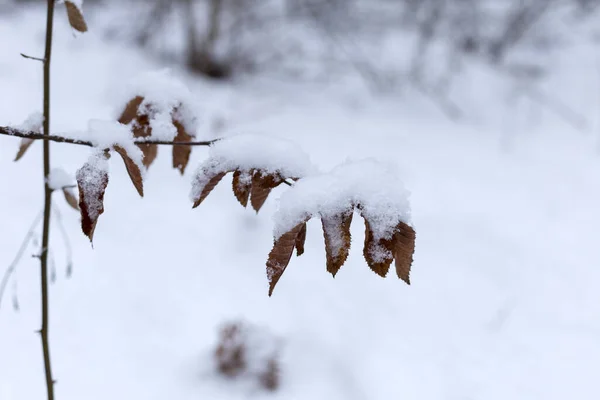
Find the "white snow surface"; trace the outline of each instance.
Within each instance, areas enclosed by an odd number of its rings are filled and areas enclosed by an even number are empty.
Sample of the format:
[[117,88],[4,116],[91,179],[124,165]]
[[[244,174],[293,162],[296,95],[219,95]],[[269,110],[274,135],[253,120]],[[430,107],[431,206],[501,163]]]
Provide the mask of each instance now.
[[74,184],[74,180],[72,176],[63,169],[61,168],[53,168],[50,173],[48,177],[48,184],[51,189],[55,190],[59,190],[67,186],[70,186]]
[[116,102],[117,106],[114,112],[114,116],[117,120],[128,102],[138,96],[145,98],[140,106],[140,110],[148,115],[153,139],[171,140],[178,134],[173,122],[173,118],[180,122],[191,136],[195,136],[198,128],[198,109],[197,102],[188,88],[176,75],[171,69],[166,69],[153,70],[140,74],[136,74],[119,94],[120,100]]
[[[579,132],[542,104],[525,98],[508,103],[495,77],[476,65],[476,73],[454,82],[458,94],[478,99],[463,107],[479,117],[451,123],[436,107],[417,95],[376,98],[358,82],[348,82],[342,87],[283,82],[264,78],[217,85],[177,71],[205,110],[212,110],[197,131],[209,137],[210,115],[229,115],[223,134],[258,132],[297,142],[321,170],[328,171],[348,159],[372,158],[396,164],[410,194],[411,218],[418,234],[410,287],[393,278],[381,279],[369,270],[362,255],[363,225],[352,224],[353,245],[347,261],[334,280],[326,273],[323,240],[316,220],[309,222],[305,255],[294,260],[284,274],[273,297],[268,298],[264,264],[273,243],[273,218],[277,202],[267,202],[258,215],[239,206],[227,185],[219,185],[201,206],[192,211],[187,198],[190,183],[171,168],[171,158],[159,155],[145,182],[145,197],[140,200],[123,168],[112,168],[103,214],[94,235],[95,250],[81,232],[79,214],[57,201],[73,252],[73,276],[66,280],[66,253],[56,219],[52,221],[51,251],[56,262],[57,280],[50,288],[50,334],[57,400],[201,399],[342,400],[416,399],[421,400],[599,400],[600,327],[598,227],[600,223],[600,178],[597,47],[592,41],[579,41],[552,56],[557,74],[544,83],[545,93],[559,93],[561,101],[588,117],[590,129]],[[63,13],[57,13],[53,62],[52,133],[84,130],[90,118],[110,119],[117,92],[131,75],[161,67],[134,49],[104,42],[100,33],[93,30],[75,39]],[[45,385],[39,336],[40,320],[39,266],[34,245],[24,255],[5,296],[18,295],[21,310],[15,313],[5,297],[0,310],[0,400],[45,399]],[[0,15],[0,88],[0,120],[4,126],[21,122],[40,101],[41,75],[40,64],[21,58],[18,53],[43,54],[44,11],[32,6],[27,13]],[[220,324],[240,318],[264,326],[283,339],[281,388],[273,394],[253,390],[216,375],[212,356]],[[12,162],[21,140],[0,135],[0,274],[5,272],[42,205],[42,155]],[[84,146],[52,144],[52,165],[76,172],[90,155]],[[197,165],[207,158],[208,149],[194,148],[191,162]],[[293,189],[282,186],[271,194],[274,198]],[[89,13],[90,27],[102,22]]]
[[360,207],[361,213],[369,222],[376,241],[383,238],[390,238],[398,224],[410,222],[410,213],[409,194],[394,167],[373,159],[348,161],[336,167],[329,173],[316,176],[310,176],[300,180],[288,191],[281,195],[279,208],[274,217],[274,235],[276,239],[307,219],[315,216],[332,217],[350,212],[356,207]]

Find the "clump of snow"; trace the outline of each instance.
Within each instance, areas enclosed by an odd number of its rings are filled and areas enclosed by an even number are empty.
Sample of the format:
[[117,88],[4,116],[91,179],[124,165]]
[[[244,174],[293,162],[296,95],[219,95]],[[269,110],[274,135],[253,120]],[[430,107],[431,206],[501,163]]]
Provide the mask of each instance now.
[[55,168],[51,170],[47,180],[49,187],[53,190],[60,190],[66,187],[73,185],[74,183],[73,177],[69,174],[62,168]]
[[95,120],[88,121],[88,138],[94,145],[100,149],[110,148],[117,145],[126,150],[128,156],[143,170],[142,166],[143,152],[135,144],[133,134],[128,126],[115,121]]
[[[210,149],[209,158],[198,167],[192,188],[191,198],[196,199],[213,176],[238,169],[247,172],[253,170],[259,170],[266,174],[279,174],[285,178],[298,178],[314,174],[316,170],[307,154],[302,151],[294,142],[268,135],[244,134],[221,139],[213,144]],[[252,180],[251,174],[247,173],[240,178],[247,180]]]
[[95,220],[103,209],[103,204],[101,200],[105,188],[104,185],[108,178],[109,165],[103,149],[94,149],[87,161],[76,173],[76,178],[81,190],[84,194],[83,199],[85,202],[88,216],[91,220]]
[[115,111],[115,117],[118,118],[125,108],[129,101],[138,96],[144,99],[140,106],[138,114],[142,113],[148,115],[150,127],[152,128],[152,138],[166,140],[173,140],[177,133],[176,128],[173,124],[173,119],[179,121],[189,135],[195,136],[198,126],[198,105],[189,89],[178,79],[172,75],[170,68],[148,72],[137,76],[130,82],[122,93],[122,98]]
[[40,133],[43,131],[44,115],[40,112],[34,112],[27,117],[25,121],[15,128],[23,131],[30,132],[35,132]]
[[278,210],[274,216],[275,223],[274,234],[276,239],[307,219],[317,215],[328,220],[351,211],[357,206],[362,216],[369,221],[375,240],[389,239],[400,222],[410,223],[410,212],[409,195],[394,166],[371,159],[366,159],[342,164],[328,173],[304,178],[300,180],[280,197]]

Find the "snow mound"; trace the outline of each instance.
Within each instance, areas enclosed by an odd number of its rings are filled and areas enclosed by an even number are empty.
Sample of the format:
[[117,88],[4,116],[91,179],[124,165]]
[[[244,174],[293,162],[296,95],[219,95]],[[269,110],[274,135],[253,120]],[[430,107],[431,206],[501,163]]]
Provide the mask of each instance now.
[[95,120],[88,121],[88,135],[87,140],[90,140],[96,148],[103,149],[110,148],[116,145],[120,146],[126,151],[128,156],[139,166],[143,165],[143,153],[134,143],[134,137],[129,127],[120,123],[115,121]]
[[311,217],[335,218],[352,211],[356,206],[363,217],[369,221],[375,240],[390,238],[400,222],[410,223],[410,213],[409,195],[394,166],[371,159],[354,161],[348,161],[336,167],[330,173],[306,177],[300,180],[289,190],[280,197],[278,210],[274,216],[274,235],[276,239]]

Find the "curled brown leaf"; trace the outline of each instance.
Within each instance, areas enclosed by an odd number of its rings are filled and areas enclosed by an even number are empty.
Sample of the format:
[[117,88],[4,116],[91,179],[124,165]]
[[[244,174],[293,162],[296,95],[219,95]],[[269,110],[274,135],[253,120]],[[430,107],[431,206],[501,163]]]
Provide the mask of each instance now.
[[199,206],[222,179],[226,174],[226,172],[222,172],[211,175],[207,183],[203,187],[201,191],[194,200],[193,209]]
[[297,255],[297,256],[301,256],[304,252],[305,248],[305,244],[307,231],[307,225],[308,224],[304,223],[301,228],[296,239],[295,244]]
[[[181,175],[183,175],[188,164],[192,150],[192,146],[177,145],[173,145],[173,167],[180,171]],[[176,142],[190,142],[193,138],[193,136],[187,133],[183,124],[173,119],[173,123],[177,130],[177,134],[174,140]]]
[[87,32],[88,28],[82,13],[78,6],[71,1],[66,0],[65,3],[67,13],[69,22],[72,27],[76,30],[80,32]]
[[20,160],[22,158],[34,141],[33,139],[23,138],[21,141],[17,154],[14,160],[15,162]]
[[344,213],[330,217],[322,217],[322,223],[325,242],[327,271],[331,273],[334,277],[345,262],[348,256],[351,244],[351,237],[350,228],[353,216],[353,209]]
[[247,206],[250,195],[252,184],[252,177],[253,173],[251,170],[250,172],[242,171],[238,169],[234,172],[233,177],[232,186],[234,194],[236,198],[244,208]]
[[[96,163],[87,161],[77,172],[76,177],[79,190],[79,207],[81,214],[82,231],[92,242],[98,218],[104,211],[104,205],[103,203],[105,191],[109,181],[109,177],[107,171],[98,167]],[[109,155],[105,153],[98,156],[107,159]]]
[[394,238],[395,244],[394,254],[396,271],[398,277],[408,284],[410,284],[410,273],[415,249],[416,233],[414,229],[405,223],[401,222],[397,227],[397,231]]
[[273,248],[270,253],[266,264],[267,268],[267,275],[269,282],[269,296],[271,296],[276,285],[280,279],[290,261],[299,233],[300,233],[305,222],[303,222],[295,227],[275,241]]
[[266,174],[260,171],[256,171],[252,178],[252,184],[250,201],[253,208],[256,212],[259,212],[273,188],[277,187],[278,185],[282,183],[283,179],[277,175],[271,174]]
[[76,210],[79,210],[78,201],[73,192],[70,188],[63,188],[62,191],[66,201],[70,207],[71,207]]
[[393,259],[393,250],[394,252],[393,240],[382,239],[376,240],[368,220],[365,217],[365,239],[363,253],[365,259],[369,267],[377,274],[382,277],[386,277]]
[[116,145],[112,148],[122,157],[123,160],[130,178],[139,195],[143,198],[143,179],[141,170],[137,163],[132,160],[125,149],[120,146]]

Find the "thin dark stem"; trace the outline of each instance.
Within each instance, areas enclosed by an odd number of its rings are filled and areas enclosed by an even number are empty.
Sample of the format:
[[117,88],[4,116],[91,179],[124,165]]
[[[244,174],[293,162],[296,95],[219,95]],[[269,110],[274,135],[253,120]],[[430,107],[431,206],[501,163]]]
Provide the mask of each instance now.
[[[44,207],[42,241],[42,247],[40,256],[41,278],[41,289],[42,319],[40,333],[42,344],[44,361],[44,365],[48,400],[54,400],[54,382],[50,357],[49,334],[48,263],[48,250],[50,234],[50,228],[52,200],[52,190],[49,186],[48,182],[48,178],[50,174],[50,141],[44,139],[43,148],[44,192]],[[55,5],[55,0],[47,0],[46,43],[45,41],[44,70],[44,98],[43,102],[44,124],[44,136],[50,136],[50,72],[52,49],[53,21]]]
[[[13,128],[0,126],[0,135],[5,135],[30,139],[35,140],[42,140],[46,143],[51,141],[54,142],[81,145],[91,147],[96,147],[95,143],[89,141],[71,138],[59,135],[47,135],[34,132],[28,132]],[[196,146],[209,146],[215,143],[218,139],[205,141],[179,142],[160,140],[137,140],[133,143],[140,144],[167,145]]]
[[16,270],[23,255],[35,233],[35,229],[40,222],[43,216],[41,211],[38,216],[34,220],[32,224],[27,232],[15,257],[5,272],[0,283],[0,309],[1,307],[1,303],[9,281],[12,275]]
[[46,61],[42,58],[35,57],[26,55],[27,54],[20,53],[20,55],[24,58],[32,60],[39,61],[43,63]]

